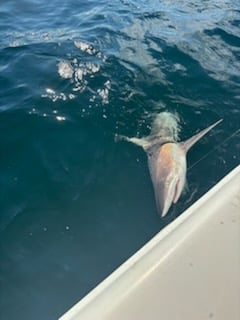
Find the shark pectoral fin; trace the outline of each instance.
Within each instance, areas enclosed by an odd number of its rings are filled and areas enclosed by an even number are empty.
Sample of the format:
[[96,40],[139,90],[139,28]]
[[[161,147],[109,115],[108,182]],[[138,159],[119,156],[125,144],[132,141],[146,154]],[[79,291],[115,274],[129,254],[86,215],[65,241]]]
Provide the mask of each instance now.
[[123,141],[128,139],[129,138],[123,135],[115,134],[114,139],[115,142]]
[[130,138],[126,136],[122,135],[115,135],[115,142],[116,142],[124,140],[130,142],[139,146],[143,148],[144,149],[146,149],[147,148],[149,144],[147,140],[143,138],[136,138],[134,137]]
[[187,140],[183,142],[180,143],[181,146],[183,150],[187,153],[188,150],[200,139],[207,133],[217,125],[224,120],[222,119],[220,119],[220,120],[216,122],[210,126],[203,130],[198,133]]

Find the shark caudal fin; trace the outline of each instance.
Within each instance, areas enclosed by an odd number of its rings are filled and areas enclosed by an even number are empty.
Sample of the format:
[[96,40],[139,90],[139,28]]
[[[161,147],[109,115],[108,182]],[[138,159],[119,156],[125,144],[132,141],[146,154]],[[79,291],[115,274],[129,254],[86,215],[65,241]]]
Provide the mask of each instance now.
[[222,119],[220,119],[220,120],[216,122],[210,126],[203,130],[198,133],[185,141],[180,143],[182,149],[187,153],[190,148],[200,139],[207,133],[217,125],[224,120]]

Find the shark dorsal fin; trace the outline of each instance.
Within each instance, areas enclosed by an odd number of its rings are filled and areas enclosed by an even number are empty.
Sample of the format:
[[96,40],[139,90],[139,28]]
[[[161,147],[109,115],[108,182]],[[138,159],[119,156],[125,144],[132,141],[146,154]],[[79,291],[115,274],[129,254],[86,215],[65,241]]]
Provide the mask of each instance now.
[[200,139],[207,133],[217,125],[221,122],[222,122],[223,119],[221,119],[219,120],[210,126],[205,129],[204,129],[195,135],[185,141],[180,143],[181,148],[187,153],[190,148]]

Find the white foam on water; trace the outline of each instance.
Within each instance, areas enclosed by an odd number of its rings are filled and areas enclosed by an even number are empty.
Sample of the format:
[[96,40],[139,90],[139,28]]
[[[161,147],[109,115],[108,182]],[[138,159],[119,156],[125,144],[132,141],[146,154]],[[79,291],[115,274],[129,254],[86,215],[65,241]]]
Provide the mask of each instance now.
[[62,116],[56,116],[56,120],[59,121],[65,121],[66,119],[66,117]]
[[60,115],[59,116],[59,111],[55,109],[51,112],[53,113],[45,113],[44,111],[44,113],[40,111],[35,108],[31,108],[33,109],[28,112],[29,115],[35,115],[45,118],[47,118],[55,120],[59,122],[62,122],[67,120],[66,116]]
[[74,70],[70,62],[65,60],[66,61],[60,61],[57,66],[58,66],[58,72],[61,77],[65,79],[71,79],[73,77],[74,71]]
[[104,88],[100,89],[97,90],[98,95],[101,97],[103,105],[104,104],[108,104],[109,102],[109,91],[111,87],[111,84],[109,80],[104,83]]
[[86,66],[87,73],[93,74],[99,72],[100,68],[100,66],[96,64],[91,63],[87,63]]
[[69,99],[73,99],[77,97],[73,94],[71,92],[70,94],[66,94],[62,92],[58,93],[54,90],[50,88],[46,88],[45,91],[45,93],[40,96],[43,98],[48,98],[54,102],[61,100],[65,101]]
[[96,54],[96,50],[90,45],[86,43],[79,41],[74,41],[74,45],[81,50],[81,51],[86,52],[91,55]]
[[[100,105],[104,105],[109,104],[109,95],[111,88],[111,82],[105,78],[99,86],[99,79],[97,89],[94,80],[97,74],[101,72],[101,65],[106,61],[106,57],[102,53],[98,51],[91,45],[81,41],[74,41],[74,45],[83,53],[80,58],[80,55],[74,57],[69,54],[70,58],[62,60],[56,64],[58,74],[61,78],[66,80],[69,85],[65,87],[64,92],[57,92],[55,89],[48,87],[42,95],[43,98],[47,98],[54,102],[60,100],[65,101],[74,99],[85,93],[89,100],[89,104],[88,109],[91,109]],[[60,118],[56,118],[58,122]],[[106,118],[105,113],[103,118]]]
[[177,141],[179,140],[179,136],[180,128],[179,124],[180,120],[178,116],[178,115],[168,112],[162,112],[158,114],[157,115],[154,120],[153,123],[151,130],[151,135],[155,136],[156,135],[160,136],[164,139],[165,138],[169,138],[170,140]]
[[55,94],[55,91],[53,89],[49,88],[47,88],[46,91],[47,94],[53,94],[51,95]]

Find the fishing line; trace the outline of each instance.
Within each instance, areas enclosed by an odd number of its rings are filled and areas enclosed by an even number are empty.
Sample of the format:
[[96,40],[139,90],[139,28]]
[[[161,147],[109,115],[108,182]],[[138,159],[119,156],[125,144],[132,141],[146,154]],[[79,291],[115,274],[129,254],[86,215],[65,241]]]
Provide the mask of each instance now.
[[194,167],[201,161],[206,158],[209,154],[213,153],[214,151],[218,149],[225,143],[235,136],[240,132],[240,129],[237,129],[235,132],[223,141],[217,146],[215,147],[210,151],[203,156],[191,166],[190,166],[188,170],[190,170]]

